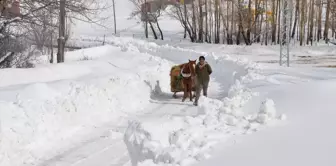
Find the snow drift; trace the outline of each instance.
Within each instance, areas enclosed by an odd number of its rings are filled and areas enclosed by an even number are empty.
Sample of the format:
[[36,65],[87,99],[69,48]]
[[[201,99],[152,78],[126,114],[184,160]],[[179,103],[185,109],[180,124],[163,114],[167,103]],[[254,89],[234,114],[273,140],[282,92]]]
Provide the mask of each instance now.
[[[253,63],[242,59],[234,59],[227,55],[216,55],[212,53],[206,53],[164,45],[160,46],[156,44],[128,38],[111,38],[105,42],[113,45],[78,51],[67,54],[66,63],[57,65],[39,65],[33,69],[11,69],[0,71],[0,75],[6,80],[0,84],[0,122],[1,126],[0,141],[0,164],[13,166],[25,164],[30,165],[36,165],[39,160],[44,160],[59,153],[65,147],[69,148],[82,140],[88,139],[88,134],[92,130],[107,123],[114,122],[123,117],[127,117],[144,109],[149,102],[155,97],[169,93],[169,72],[173,62],[177,64],[183,63],[190,59],[195,59],[204,54],[207,60],[212,66],[214,70],[210,89],[217,89],[220,85],[219,94],[211,98],[201,98],[196,116],[166,116],[144,122],[132,121],[125,132],[124,141],[130,154],[133,165],[142,164],[188,164],[209,157],[208,151],[216,142],[224,140],[235,134],[243,134],[255,132],[261,124],[267,123],[277,118],[271,100],[266,101],[261,111],[255,110],[253,115],[242,112],[242,108],[255,94],[244,85],[256,79],[265,79],[259,73],[260,67]],[[25,79],[29,75],[29,79]]]
[[[99,48],[89,49],[68,53],[69,59],[67,63],[55,65],[41,65],[33,69],[12,69],[0,70],[1,81],[0,102],[0,166],[37,165],[38,161],[57,154],[64,148],[69,148],[77,142],[88,139],[86,133],[106,123],[116,121],[122,117],[126,117],[130,113],[140,111],[145,107],[156,87],[163,91],[167,91],[169,86],[169,62],[160,58],[140,53],[136,50],[122,49],[111,46],[104,46]],[[83,57],[83,55],[91,56],[90,60],[75,62]]]
[[[249,134],[255,132],[265,121],[264,119],[269,118],[266,120],[277,120],[275,109],[272,105],[262,105],[260,111],[262,113],[251,115],[239,115],[240,112],[225,113],[223,110],[233,107],[231,104],[212,99],[201,97],[199,110],[201,113],[195,117],[183,117],[170,120],[169,123],[177,123],[181,125],[173,131],[169,128],[155,127],[147,122],[142,123],[137,121],[130,122],[124,136],[124,141],[127,146],[130,156],[133,165],[177,165],[189,165],[196,162],[211,157],[208,153],[210,148],[211,148],[218,142],[226,140],[232,135],[243,134]],[[162,137],[162,129],[168,133],[168,137]],[[259,122],[259,116],[263,116],[262,123]],[[264,116],[272,113],[272,116]],[[272,101],[266,101],[267,103]]]

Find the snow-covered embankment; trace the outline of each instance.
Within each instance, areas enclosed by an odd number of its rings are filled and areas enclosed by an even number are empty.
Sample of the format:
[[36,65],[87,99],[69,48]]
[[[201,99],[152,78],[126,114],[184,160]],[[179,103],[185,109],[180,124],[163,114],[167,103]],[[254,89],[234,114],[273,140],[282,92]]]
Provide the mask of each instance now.
[[[0,166],[37,165],[42,160],[46,159],[74,146],[78,143],[90,138],[90,131],[106,123],[117,123],[122,117],[126,117],[130,114],[140,111],[148,104],[152,93],[156,91],[155,87],[162,87],[161,91],[167,91],[164,87],[169,87],[169,68],[171,64],[167,61],[157,57],[124,48],[122,49],[112,46],[104,46],[98,48],[76,51],[67,55],[73,62],[55,65],[43,65],[33,69],[12,69],[0,70],[1,85],[0,90]],[[89,61],[75,61],[83,58],[84,54],[89,57]],[[158,82],[162,85],[156,86]]]

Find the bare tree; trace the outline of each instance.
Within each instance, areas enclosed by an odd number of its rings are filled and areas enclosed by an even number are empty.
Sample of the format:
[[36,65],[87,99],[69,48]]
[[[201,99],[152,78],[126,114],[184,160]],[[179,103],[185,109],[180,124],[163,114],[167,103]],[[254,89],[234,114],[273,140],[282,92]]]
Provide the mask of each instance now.
[[154,37],[154,39],[158,39],[158,34],[157,36],[156,27],[160,33],[160,37],[162,41],[164,38],[163,33],[160,27],[159,23],[159,19],[162,14],[162,12],[170,2],[168,1],[151,1],[147,2],[147,0],[128,0],[137,8],[131,13],[131,17],[137,17],[144,23],[145,31],[145,35],[147,39],[148,37],[148,23],[150,27]]
[[[10,65],[4,65],[4,61],[8,64],[14,59],[21,59],[14,57],[22,56],[22,52],[30,47],[26,43],[36,44],[39,49],[43,50],[43,47],[52,46],[52,35],[47,34],[56,34],[54,30],[55,30],[59,13],[59,0],[33,0],[35,1],[23,0],[19,6],[19,10],[14,10],[6,4],[0,4],[2,16],[0,18],[0,32],[1,36],[0,47],[1,51],[0,56],[2,66],[11,67]],[[67,17],[69,20],[76,19],[97,24],[102,18],[94,20],[94,17],[98,12],[108,8],[100,4],[99,5],[97,0],[65,0],[65,9],[68,14]],[[13,46],[25,49],[14,49]],[[64,35],[66,41],[69,35],[65,36]],[[0,1],[6,3],[11,1]]]

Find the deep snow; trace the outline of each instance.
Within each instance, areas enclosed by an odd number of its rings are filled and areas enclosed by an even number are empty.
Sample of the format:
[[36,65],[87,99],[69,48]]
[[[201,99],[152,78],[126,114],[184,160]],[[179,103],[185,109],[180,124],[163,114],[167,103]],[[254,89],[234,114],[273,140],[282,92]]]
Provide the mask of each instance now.
[[[99,135],[116,140],[112,147],[118,147],[122,151],[127,151],[120,143],[120,134],[127,126],[127,120],[135,120],[140,122],[150,134],[158,148],[168,148],[176,145],[173,161],[183,163],[204,158],[212,143],[219,141],[224,137],[228,137],[254,130],[260,125],[256,121],[258,109],[252,114],[256,116],[243,115],[239,108],[254,95],[242,84],[257,79],[264,79],[259,73],[258,65],[243,60],[239,60],[226,56],[206,55],[208,61],[213,65],[214,71],[209,94],[212,98],[201,101],[199,109],[190,103],[182,103],[178,100],[172,99],[169,89],[169,70],[172,65],[185,62],[189,58],[196,58],[203,53],[190,50],[158,45],[128,38],[113,38],[109,43],[115,46],[106,46],[90,49],[77,51],[67,54],[66,63],[55,65],[42,64],[33,69],[8,69],[0,71],[3,79],[7,82],[2,82],[0,94],[1,104],[0,118],[1,124],[1,165],[49,165],[67,163],[83,165],[83,161],[79,162],[72,157],[82,153],[83,149],[90,150],[95,143],[101,147],[107,144]],[[114,164],[127,163],[128,159],[123,156],[126,154],[107,149],[115,158]],[[192,132],[197,133],[209,132],[209,137],[192,136]],[[187,140],[191,142],[198,140],[197,146],[192,144],[181,146]],[[223,135],[218,135],[217,128],[227,133]],[[112,161],[100,159],[102,165]],[[176,132],[180,133],[173,138],[170,132]],[[128,146],[129,151],[136,150],[136,147]],[[83,159],[87,162],[96,161],[95,159]],[[130,139],[125,135],[126,144]],[[185,154],[178,158],[175,154]],[[170,139],[177,140],[172,142],[167,141]],[[121,119],[126,119],[121,122],[117,122]],[[85,155],[92,156],[89,152]],[[51,73],[57,73],[54,77]],[[32,76],[26,79],[28,74]],[[59,75],[56,71],[60,71]]]
[[[97,51],[96,54],[103,56],[98,60],[92,60],[76,62],[68,62],[64,64],[56,65],[45,65],[32,69],[11,69],[1,70],[0,74],[5,82],[2,81],[0,93],[0,120],[1,124],[0,161],[1,165],[21,165],[24,163],[34,165],[40,160],[46,159],[61,152],[65,148],[70,148],[71,144],[87,139],[82,137],[84,133],[92,130],[108,122],[116,122],[121,118],[135,112],[140,111],[148,104],[151,96],[151,91],[155,86],[157,80],[161,80],[163,88],[168,88],[169,82],[169,78],[162,74],[168,72],[171,65],[168,61],[150,55],[131,52],[110,46],[100,47],[101,52]],[[104,56],[106,50],[109,50],[109,56]],[[76,57],[79,52],[74,52],[74,55],[66,55]],[[133,59],[129,62],[127,59]]]
[[[268,99],[273,99],[264,104],[270,106],[266,114],[271,115],[275,108],[277,112],[277,118],[283,120],[287,120],[287,123],[273,121],[263,126],[245,125],[251,128],[252,134],[266,126],[273,126],[273,129],[266,128],[265,132],[272,131],[269,138],[267,134],[260,134],[260,137],[253,135],[259,146],[267,149],[260,152],[256,147],[245,153],[246,155],[255,154],[245,160],[239,160],[243,162],[237,162],[237,157],[233,157],[229,164],[236,165],[244,165],[248,164],[255,165],[260,165],[260,162],[264,161],[265,165],[273,163],[284,163],[291,165],[298,163],[313,164],[321,161],[327,165],[332,165],[335,163],[332,159],[332,155],[326,146],[316,143],[322,141],[323,137],[317,137],[321,139],[316,140],[315,124],[324,121],[329,122],[329,115],[333,113],[328,104],[330,99],[334,98],[333,94],[326,93],[322,90],[312,91],[309,89],[317,89],[321,86],[325,86],[325,83],[317,84],[313,83],[322,80],[331,80],[336,79],[334,69],[330,68],[311,68],[312,65],[319,66],[317,65],[325,66],[327,61],[322,57],[330,54],[330,48],[326,46],[311,48],[320,54],[315,56],[321,59],[320,63],[308,62],[304,66],[300,67],[300,61],[292,61],[292,65],[299,67],[285,68],[276,66],[276,64],[270,64],[261,58],[260,54],[254,52],[271,52],[272,48],[260,47],[249,48],[256,51],[249,51],[248,55],[242,54],[238,60],[224,53],[229,49],[221,49],[222,46],[216,48],[216,46],[210,47],[211,53],[209,49],[209,45],[191,44],[184,45],[179,43],[174,46],[182,46],[187,49],[174,48],[163,43],[160,49],[156,50],[153,44],[144,46],[136,42],[139,48],[149,51],[153,53],[158,52],[163,57],[167,51],[161,53],[162,49],[166,50],[172,49],[167,57],[169,60],[178,60],[177,50],[184,52],[184,55],[192,56],[202,54],[200,51],[208,52],[207,60],[211,61],[211,64],[215,64],[216,70],[221,72],[226,71],[234,74],[236,71],[238,75],[245,76],[250,81],[242,81],[242,87],[236,90],[247,89],[260,95],[248,99],[245,106],[241,108],[245,113],[252,113],[258,122],[263,122],[267,119],[264,112],[263,105],[260,103]],[[167,144],[170,136],[166,134],[163,134],[162,127],[155,128],[153,124],[149,122],[143,122],[143,129],[151,135],[149,136],[158,138],[148,141],[155,145],[150,147],[152,152],[156,149],[156,153],[158,158],[154,158],[154,163],[163,162],[160,158],[162,155],[178,163],[186,163],[204,159],[209,157],[206,152],[202,151],[203,144],[196,144],[189,145],[189,142],[204,140],[211,145],[211,140],[201,137],[204,132],[196,123],[197,129],[196,131],[191,128],[185,127],[175,127],[179,124],[182,126],[181,121],[188,124],[188,120],[181,120],[175,118],[168,126],[174,125],[173,129],[177,130],[183,128],[179,133],[186,136],[177,136],[177,139],[181,137],[188,150],[183,149],[183,147],[176,148],[175,145]],[[217,157],[212,160],[206,161],[199,165],[219,165],[226,162],[227,158],[223,156],[221,150],[225,149],[229,146],[237,144],[240,140],[245,141],[249,141],[249,139],[239,139],[244,137],[230,137],[230,132],[224,134],[228,139],[219,138],[213,140],[219,140],[224,145],[217,148],[218,152],[212,152]],[[230,78],[234,80],[240,77],[234,77],[225,74],[225,77],[219,77],[221,86],[226,87],[231,87],[233,83]],[[232,61],[222,63],[218,63],[219,59],[224,57],[232,60],[238,64],[244,64],[246,70],[235,68],[237,65],[230,66]],[[320,120],[316,119],[315,114],[307,115],[304,113],[306,110],[316,112],[317,108],[320,107],[328,113],[319,115]],[[272,141],[264,146],[264,140],[279,138],[284,138],[290,143],[281,142],[274,146]],[[292,154],[293,148],[297,144],[306,148],[297,148],[295,152],[298,153],[295,160],[287,155],[283,155],[284,153],[288,154]],[[302,142],[304,135],[299,136],[295,133],[307,133],[305,129],[311,131],[309,135],[311,139],[304,138],[308,141]],[[333,147],[334,143],[331,141],[334,134],[331,132],[323,132],[326,136],[331,138],[328,145]],[[233,156],[240,156],[242,149],[238,149],[235,154],[229,148],[226,152]],[[326,131],[332,131],[332,124],[321,125],[320,128]],[[222,89],[221,94],[217,99],[224,97],[228,97],[228,91]],[[286,133],[273,134],[282,126]],[[264,63],[258,65],[250,62],[244,57],[247,57],[254,61]],[[322,151],[318,151],[305,149],[312,146],[311,144],[317,145],[313,147]],[[273,53],[269,54],[273,60],[277,58],[276,52],[272,51]],[[328,100],[320,99],[315,93],[320,93]],[[235,119],[232,118],[223,122],[236,123]],[[152,160],[146,160],[141,164],[153,164]],[[287,96],[296,96],[291,93],[300,94],[294,100]],[[300,119],[301,123],[293,123],[294,117]],[[237,95],[240,100],[235,104],[239,105],[243,99],[241,95]],[[185,128],[197,136],[193,136],[184,131]],[[272,154],[279,157],[276,159],[265,154]],[[230,49],[239,52],[239,47],[234,47]],[[153,156],[147,155],[145,158],[153,159]],[[268,152],[267,147],[271,147],[272,153]],[[303,107],[306,103],[310,103],[309,107]],[[166,129],[170,134],[174,133],[170,129]],[[213,136],[223,132],[217,132],[214,134],[208,134]],[[306,158],[307,156],[315,156],[321,156],[319,157]],[[333,91],[331,87],[326,87],[329,91]],[[286,95],[276,96],[281,92]],[[264,153],[269,159],[264,160]],[[305,99],[305,95],[313,99]],[[323,52],[320,48],[326,47]],[[170,154],[167,156],[167,147]],[[232,135],[242,134],[238,132]],[[302,85],[307,88],[301,89]],[[191,48],[196,51],[187,50]],[[187,156],[182,157],[181,153]],[[309,47],[304,49],[309,51]],[[297,54],[301,53],[297,49]],[[260,112],[256,114],[258,108]],[[223,143],[224,139],[228,142]],[[203,133],[198,136],[197,133]],[[315,54],[309,53],[310,56]],[[238,107],[234,107],[236,112],[237,108]],[[299,89],[297,91],[291,89]],[[306,151],[310,151],[308,155]]]
[[[200,161],[199,165],[220,165],[225,162],[235,165],[285,164],[289,165],[307,163],[313,165],[318,162],[332,165],[336,162],[331,159],[332,152],[326,150],[333,147],[332,116],[333,81],[336,77],[333,69],[305,67],[284,68],[271,65],[264,61],[258,64],[251,61],[260,61],[260,56],[251,53],[247,56],[234,56],[224,53],[221,47],[211,47],[211,51],[207,50],[210,45],[189,44],[171,45],[161,43],[157,44],[131,38],[108,37],[105,42],[109,45],[66,53],[66,63],[57,65],[39,64],[33,69],[10,69],[0,70],[0,120],[1,124],[0,161],[1,165],[79,165],[83,166],[96,165],[129,165],[138,163],[138,165],[178,164],[183,165],[196,164]],[[210,86],[209,98],[201,98],[199,107],[194,107],[191,102],[182,103],[179,99],[173,99],[169,90],[169,70],[172,65],[185,62],[189,59],[195,59],[204,54],[214,70]],[[39,57],[40,62],[46,61],[46,57]],[[291,154],[297,154],[294,161]],[[246,151],[247,147],[253,148]],[[320,149],[317,151],[308,149]]]
[[[335,79],[327,80],[313,81],[305,83],[295,83],[290,85],[275,87],[266,94],[254,99],[256,101],[268,97],[272,98],[276,104],[276,110],[286,114],[288,118],[287,122],[279,126],[270,128],[252,135],[246,136],[240,136],[234,139],[235,144],[224,144],[218,147],[213,158],[195,165],[197,166],[214,165],[222,165],[219,163],[225,163],[229,165],[239,166],[248,165],[258,165],[263,166],[272,165],[276,166],[287,165],[305,165],[307,166],[322,165],[330,166],[335,165],[336,161],[333,156],[335,152],[335,133],[333,129],[335,124],[334,120],[335,114],[335,104],[334,100],[335,94]],[[255,108],[253,103],[249,103],[248,108]]]
[[[279,46],[234,46],[203,44],[194,44],[182,39],[183,29],[177,21],[170,19],[164,12],[160,22],[166,41],[147,39],[153,43],[133,38],[143,38],[143,28],[137,19],[127,19],[132,11],[132,4],[127,0],[116,1],[117,26],[118,36],[130,36],[131,38],[114,38],[112,10],[102,11],[99,16],[109,16],[109,19],[99,22],[108,28],[77,21],[69,42],[81,46],[100,46],[93,48],[80,50],[66,53],[66,63],[54,65],[47,64],[48,60],[46,56],[38,57],[37,67],[33,69],[8,69],[0,70],[0,166],[11,166],[33,165],[42,166],[93,166],[130,165],[137,163],[142,166],[175,164],[204,166],[225,164],[237,166],[254,165],[336,165],[333,155],[335,147],[334,120],[334,87],[336,76],[334,68],[316,68],[335,64],[335,48],[324,44],[305,47],[294,47],[291,51],[291,68],[278,67]],[[195,107],[189,102],[182,103],[179,99],[173,99],[169,90],[169,70],[172,65],[183,63],[190,59],[196,59],[203,54],[214,69],[209,89],[209,98],[201,98],[199,107]],[[112,1],[101,0],[103,5]],[[110,45],[101,46],[103,42]]]

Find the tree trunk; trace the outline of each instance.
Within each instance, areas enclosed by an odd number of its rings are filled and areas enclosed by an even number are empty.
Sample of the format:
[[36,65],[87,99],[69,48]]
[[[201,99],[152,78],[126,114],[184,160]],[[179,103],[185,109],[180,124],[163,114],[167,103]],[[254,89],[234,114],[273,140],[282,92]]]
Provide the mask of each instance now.
[[[317,29],[318,25],[318,15],[320,14],[316,13],[315,16],[314,20],[315,19],[314,25],[315,29],[314,27],[314,41],[317,41],[317,31],[318,27]],[[319,10],[318,6],[315,6],[315,9],[313,10],[318,11]],[[318,0],[314,1],[316,2],[320,1]]]
[[187,14],[187,10],[185,2],[183,6],[184,6],[184,24],[185,28],[184,35],[184,40],[186,38],[187,32],[187,19],[188,21]]
[[150,26],[151,29],[154,36],[154,39],[157,40],[158,38],[155,30],[151,22],[149,22]]
[[214,6],[215,12],[215,19],[214,23],[215,23],[214,31],[215,39],[215,43],[218,44],[220,39],[219,38],[219,26],[220,22],[219,17],[219,7],[218,0],[215,0]]
[[116,18],[115,5],[115,0],[112,0],[113,5],[113,9],[114,23],[114,30],[115,36],[117,33],[117,29],[116,22]]
[[323,6],[322,2],[324,1],[320,0],[319,1],[319,5],[318,20],[318,25],[317,29],[318,27],[317,34],[317,40],[319,43],[319,41],[322,37],[322,10]]
[[328,43],[328,38],[329,24],[330,24],[329,21],[331,20],[329,20],[331,4],[331,0],[327,0],[326,14],[325,23],[324,29],[324,33],[323,37],[326,43]]
[[156,23],[159,31],[160,32],[161,40],[164,40],[163,33],[159,25],[159,24],[158,20]]
[[272,13],[273,11],[272,16],[272,44],[276,44],[276,24],[277,20],[276,11],[276,0],[272,0]]
[[50,46],[49,46],[51,49],[51,54],[50,63],[54,63],[54,58],[53,45],[53,34],[51,31],[50,36]]
[[202,4],[202,0],[198,0],[199,10],[199,26],[198,41],[202,43],[203,43],[203,15]]
[[230,44],[233,44],[233,38],[234,28],[235,26],[234,25],[236,24],[234,20],[234,16],[235,12],[234,7],[235,6],[232,0],[231,2],[231,11],[232,9],[231,18],[231,24],[230,39]]
[[230,41],[230,37],[229,22],[229,1],[226,1],[226,12],[227,10],[226,15],[227,16],[226,21],[227,22],[226,24],[227,26],[226,25],[227,33],[227,41],[226,41],[228,45],[231,44]]
[[292,38],[296,37],[295,36],[296,28],[299,15],[300,0],[296,0],[295,14],[295,18],[292,32],[291,37]]
[[65,32],[65,0],[61,0],[60,3],[60,19],[59,30],[58,47],[57,59],[57,63],[61,63],[64,62],[64,54]]
[[301,0],[301,17],[300,22],[301,20],[300,25],[300,46],[302,46],[304,41],[304,36],[305,20],[305,7],[306,9],[305,5],[305,1],[307,0]]
[[147,4],[147,0],[145,0],[145,11],[144,11],[146,16],[145,25],[145,36],[148,40],[148,13],[147,8],[148,10]]
[[192,2],[192,25],[193,29],[192,27],[192,32],[194,40],[195,41],[197,41],[197,35],[195,34],[197,34],[196,30],[197,32],[196,25],[196,19],[195,10],[195,6],[194,2],[195,4],[194,0]]
[[[226,38],[225,40],[227,29],[228,28],[225,28],[225,23],[226,25],[225,20],[226,22],[224,15],[225,14],[221,14],[222,19],[223,23],[223,29],[222,27],[223,33],[222,37],[223,36],[222,42],[223,40],[223,44],[225,44],[226,40],[225,42]],[[227,24],[226,26],[227,27]]]
[[310,17],[310,23],[309,34],[309,38],[308,38],[312,46],[313,42],[313,34],[314,28],[313,30],[314,24],[314,11],[315,13],[314,8],[314,0],[311,0],[311,4]]
[[[248,3],[248,19],[247,17],[248,21],[248,25],[246,34],[247,38],[247,39],[250,43],[251,37],[251,26],[253,25],[251,25],[253,14],[252,16],[251,7],[252,3],[251,0],[249,0]],[[256,32],[255,33],[256,35]]]
[[205,35],[205,42],[209,43],[208,38],[208,29],[209,31],[208,26],[208,2],[209,1],[205,0],[205,28],[206,28],[205,32],[206,30]]
[[335,25],[335,21],[334,23],[335,19],[334,21],[335,16],[334,18],[336,3],[331,3],[333,4],[335,4],[331,6],[331,22],[330,23],[331,27],[330,25],[331,33],[331,38],[334,38],[334,31],[335,27],[334,29]]
[[308,23],[307,28],[307,32],[306,37],[307,35],[306,41],[306,45],[309,45],[309,40],[310,42],[309,36],[310,38],[309,34],[310,36],[310,19],[308,17],[310,17],[310,14],[311,10],[310,12],[311,9],[309,5],[311,4],[311,0],[307,0],[307,10],[306,8],[307,11],[307,25]]
[[278,28],[277,35],[278,35],[277,38],[277,44],[280,44],[280,29],[281,31],[280,27],[281,23],[281,18],[280,20],[281,16],[280,11],[281,11],[280,6],[281,8],[280,1],[281,0],[277,0],[277,13],[278,25],[277,23],[278,27],[277,30]]
[[236,33],[236,44],[239,45],[240,45],[240,38],[241,26],[238,25],[238,31]]
[[[257,36],[257,42],[261,42],[261,40],[262,34],[261,36],[262,32],[261,34],[262,29],[263,19],[263,14],[259,14],[259,11],[258,13],[258,17],[257,17],[259,20],[259,28]],[[259,5],[260,7],[260,4]]]
[[266,25],[266,31],[264,40],[265,42],[266,47],[268,44],[268,37],[269,25],[267,12],[268,10],[268,5],[267,0],[265,0],[265,1],[264,5],[266,10],[265,9],[266,13],[265,15],[266,19],[265,17],[266,23],[265,21]]
[[220,2],[221,1],[217,0],[217,6],[218,10],[217,19],[217,43],[220,43],[220,30],[221,26],[220,15],[221,11]]
[[254,18],[254,40],[257,40],[257,43],[258,42],[257,38],[258,39],[259,34],[258,36],[258,28],[257,27],[258,23],[257,25],[258,15],[258,5],[259,1],[257,0],[255,0],[255,4],[254,5],[255,7],[255,11],[254,15],[255,13]]

